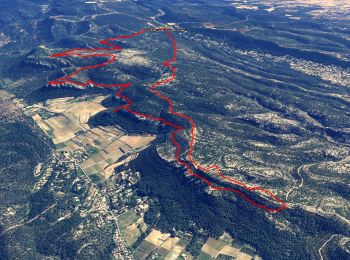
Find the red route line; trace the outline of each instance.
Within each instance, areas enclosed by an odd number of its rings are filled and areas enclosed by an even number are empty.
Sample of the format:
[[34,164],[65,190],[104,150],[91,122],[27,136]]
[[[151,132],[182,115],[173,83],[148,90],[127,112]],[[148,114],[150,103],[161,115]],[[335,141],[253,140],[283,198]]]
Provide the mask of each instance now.
[[189,163],[182,161],[179,157],[181,147],[175,138],[177,134],[185,129],[181,126],[171,123],[160,117],[156,117],[129,109],[133,103],[130,99],[121,93],[125,89],[132,86],[132,82],[124,83],[109,84],[101,83],[97,83],[89,79],[82,83],[71,79],[84,70],[88,70],[103,67],[113,62],[118,58],[114,53],[97,53],[100,51],[104,52],[117,51],[122,51],[121,47],[110,42],[123,39],[128,39],[146,33],[145,28],[139,31],[131,34],[100,40],[99,43],[107,46],[110,48],[75,48],[59,53],[50,55],[50,57],[63,57],[67,56],[84,58],[95,57],[107,57],[109,60],[96,65],[87,66],[78,68],[75,72],[49,82],[50,85],[55,86],[68,83],[83,87],[90,85],[106,88],[112,88],[119,87],[115,95],[125,100],[127,104],[120,106],[113,111],[116,112],[123,109],[134,115],[160,122],[165,125],[175,128],[171,135],[171,141],[176,148],[175,157],[177,163],[187,168],[187,173],[198,178],[209,186],[212,190],[227,191],[237,193],[250,203],[257,207],[273,213],[286,209],[286,203],[278,198],[272,192],[257,186],[250,187],[243,183],[233,179],[227,176],[223,175],[218,165],[211,165],[207,167],[202,166],[192,158],[194,147],[195,133],[196,125],[193,119],[186,115],[173,110],[173,103],[171,99],[158,92],[155,88],[175,80],[176,69],[170,64],[177,60],[177,46],[176,42],[168,28],[159,28],[166,33],[173,45],[173,57],[162,64],[171,70],[171,76],[165,79],[153,83],[149,88],[152,93],[168,103],[168,109],[170,114],[180,117],[188,121],[191,125],[191,139],[189,145],[189,151],[187,155],[188,161],[196,168],[204,172],[208,173],[213,170],[221,178],[239,186],[249,191],[258,191],[264,193],[269,196],[276,202],[281,205],[277,208],[271,208],[267,206],[259,204],[251,199],[242,192],[233,188],[216,186],[204,177],[193,172]]

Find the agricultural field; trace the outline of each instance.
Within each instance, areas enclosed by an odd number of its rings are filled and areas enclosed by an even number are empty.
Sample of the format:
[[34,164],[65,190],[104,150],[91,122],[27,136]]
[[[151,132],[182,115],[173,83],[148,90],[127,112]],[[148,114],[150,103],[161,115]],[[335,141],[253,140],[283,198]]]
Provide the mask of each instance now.
[[174,260],[178,258],[185,249],[185,246],[179,237],[171,237],[170,233],[163,233],[156,229],[152,229],[150,233],[145,238],[137,249],[135,253],[136,257],[140,259],[143,259],[149,256],[156,256],[161,257],[168,260]]
[[100,103],[107,97],[103,96],[97,96],[93,98],[64,98],[52,99],[44,103],[35,104],[26,107],[26,113],[31,116],[44,132],[51,138],[58,152],[70,152],[81,149],[86,150],[89,155],[80,165],[81,170],[86,174],[96,180],[107,180],[113,176],[116,167],[126,161],[130,160],[132,155],[147,147],[155,138],[153,135],[128,135],[119,128],[110,126],[91,128],[88,123],[89,119],[96,114],[107,109]]
[[257,260],[261,258],[255,254],[253,249],[251,253],[244,252],[244,247],[239,243],[233,243],[234,241],[226,232],[218,239],[209,238],[206,242],[201,249],[201,254],[200,252],[199,258],[203,257],[203,259],[219,259],[222,257],[229,257],[234,259],[247,260],[253,260],[251,259]]
[[[186,249],[192,237],[187,234],[182,234],[178,236],[173,236],[169,233],[163,233],[156,229],[151,229],[151,230],[137,249],[135,254],[138,259],[145,259],[148,257],[159,257],[166,260],[185,259],[193,259],[193,257]],[[246,260],[257,260],[262,259],[254,253],[254,249],[238,241],[233,244],[234,240],[225,232],[219,239],[209,238],[205,241],[201,249],[200,254],[194,259],[220,259],[224,258]],[[246,248],[250,248],[250,253]]]

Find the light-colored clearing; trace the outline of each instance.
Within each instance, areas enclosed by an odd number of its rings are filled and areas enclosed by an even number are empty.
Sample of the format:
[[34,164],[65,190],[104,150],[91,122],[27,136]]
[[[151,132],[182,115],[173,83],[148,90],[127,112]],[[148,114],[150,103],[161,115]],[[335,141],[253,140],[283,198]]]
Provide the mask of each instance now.
[[202,248],[201,249],[203,252],[209,255],[214,258],[215,258],[219,255],[220,251],[219,251],[207,244],[204,244]]
[[236,5],[234,6],[238,9],[244,9],[253,10],[257,10],[259,9],[258,6],[248,5]]
[[164,259],[167,260],[176,260],[181,253],[183,252],[184,248],[184,246],[177,245],[176,244]]
[[124,142],[128,144],[130,146],[134,148],[143,146],[148,144],[155,139],[155,136],[135,136],[123,135],[119,140]]
[[237,256],[240,252],[238,251],[240,250],[231,246],[226,246],[220,251],[220,255],[221,254],[233,257],[237,257]]
[[299,3],[311,5],[318,5],[324,7],[334,7],[343,6],[343,8],[345,8],[350,7],[350,2],[347,0],[293,0],[294,3]]
[[170,235],[169,233],[164,233],[164,234],[157,230],[153,229],[151,233],[145,238],[145,241],[147,241],[158,247],[160,247],[165,241],[167,239],[171,236]]
[[141,65],[145,66],[149,66],[151,65],[151,61],[148,59],[142,56],[144,54],[141,51],[133,49],[126,49],[128,50],[123,50],[118,57],[118,62],[125,63],[123,64],[133,65],[135,64],[139,66]]
[[245,253],[241,252],[239,254],[235,259],[238,260],[251,260],[252,258],[253,257]]
[[169,251],[171,251],[179,241],[181,239],[177,237],[172,238],[170,237],[160,246],[163,248]]
[[72,106],[67,110],[64,113],[71,121],[76,122],[76,121],[81,123],[82,124],[86,124],[90,117],[102,111],[106,110],[106,108],[101,105],[101,104],[93,102],[85,102],[81,103],[77,103]]

